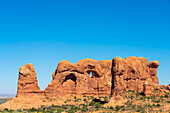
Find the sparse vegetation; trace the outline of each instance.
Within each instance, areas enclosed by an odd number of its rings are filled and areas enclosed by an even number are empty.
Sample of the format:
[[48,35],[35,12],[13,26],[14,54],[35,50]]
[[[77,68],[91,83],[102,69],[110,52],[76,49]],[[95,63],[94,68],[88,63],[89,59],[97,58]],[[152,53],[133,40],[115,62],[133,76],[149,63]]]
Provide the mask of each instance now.
[[[105,113],[124,112],[138,112],[142,113],[149,112],[164,112],[164,111],[163,107],[168,104],[170,104],[169,95],[168,93],[164,95],[158,96],[159,95],[155,95],[148,97],[144,96],[142,92],[137,92],[130,90],[128,91],[124,91],[125,96],[127,100],[124,104],[125,105],[107,106],[102,106],[109,101],[110,97],[108,96],[101,96],[97,98],[96,98],[92,96],[87,96],[85,95],[80,98],[73,95],[69,98],[69,97],[65,100],[63,105],[60,105],[62,106],[52,104],[51,106],[41,106],[39,109],[35,108],[20,110],[12,110],[4,109],[4,112],[21,112],[30,113],[28,112],[35,113],[59,113],[63,112],[72,113],[90,112],[99,111]],[[48,97],[46,98],[49,100],[50,100]],[[170,109],[169,111],[166,112],[170,112]],[[72,104],[73,102],[74,104],[74,105]]]
[[10,98],[0,98],[0,104],[2,104],[12,99]]

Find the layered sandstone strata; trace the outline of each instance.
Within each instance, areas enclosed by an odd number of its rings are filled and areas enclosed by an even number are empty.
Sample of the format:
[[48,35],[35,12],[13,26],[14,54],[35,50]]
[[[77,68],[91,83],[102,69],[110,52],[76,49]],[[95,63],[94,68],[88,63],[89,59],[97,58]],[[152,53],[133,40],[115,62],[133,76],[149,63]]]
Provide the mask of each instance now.
[[150,87],[157,86],[159,86],[159,82],[157,76],[157,69],[159,65],[159,62],[157,61],[151,61],[148,65],[148,61],[147,59],[142,57],[137,57],[134,56],[130,57],[123,59],[119,57],[115,57],[112,62],[112,96],[123,96],[123,91],[126,90],[132,90],[141,92],[142,91],[147,91],[143,89],[145,88],[144,86],[146,83],[149,84]]
[[[41,91],[38,85],[37,78],[33,65],[29,63],[29,64],[22,66],[19,71],[18,87],[17,96],[12,100],[2,105],[3,107],[7,107],[13,109],[20,109],[24,107],[21,106],[25,106],[24,108],[29,108],[42,105],[50,105],[54,102],[54,104],[61,104],[60,96],[73,95],[81,96],[84,95],[89,95],[97,97],[100,96],[108,96],[111,94],[112,97],[110,101],[111,102],[115,100],[124,100],[124,90],[132,90],[136,91],[143,92],[146,96],[153,95],[154,89],[155,89],[163,93],[167,93],[164,89],[159,86],[159,82],[157,76],[157,69],[159,65],[159,61],[152,61],[148,63],[148,60],[145,58],[132,56],[127,58],[123,59],[119,57],[116,57],[112,60],[105,60],[99,61],[91,59],[84,59],[74,64],[67,61],[62,61],[58,64],[57,68],[52,75],[53,78],[52,81],[44,91]],[[167,86],[166,89],[170,89]],[[56,99],[56,101],[51,100]]]
[[[159,82],[157,76],[157,69],[159,65],[159,61],[152,61],[148,63],[148,59],[141,57],[137,57],[134,56],[123,59],[119,57],[115,57],[112,61],[110,60],[103,60],[99,62],[97,60],[89,59],[84,59],[74,64],[64,60],[59,63],[57,68],[56,70],[52,75],[53,79],[52,81],[44,91],[41,91],[39,87],[38,87],[36,75],[34,68],[32,64],[28,64],[21,67],[19,72],[18,89],[17,96],[19,96],[33,94],[43,95],[49,97],[54,97],[60,95],[72,94],[79,95],[97,95],[95,96],[103,95],[108,96],[111,92],[112,90],[112,96],[123,96],[123,91],[126,90],[132,90],[142,92],[140,91],[145,91],[145,83],[149,84],[150,87],[155,86],[159,86]],[[90,73],[92,73],[92,76],[90,77]]]
[[[54,96],[62,94],[62,95],[67,94],[86,95],[109,95],[111,90],[111,77],[112,77],[111,73],[111,69],[112,61],[110,60],[103,60],[99,62],[96,60],[88,59],[84,59],[74,64],[71,63],[67,61],[61,61],[58,65],[57,69],[56,70],[53,74],[53,79],[52,81],[45,90],[45,94],[48,96]],[[89,73],[92,73],[92,77],[88,76],[91,74]]]
[[20,96],[26,96],[32,94],[42,93],[42,92],[39,87],[37,81],[37,77],[34,69],[33,64],[29,63],[29,64],[22,66],[19,71],[18,87],[17,93],[17,97]]

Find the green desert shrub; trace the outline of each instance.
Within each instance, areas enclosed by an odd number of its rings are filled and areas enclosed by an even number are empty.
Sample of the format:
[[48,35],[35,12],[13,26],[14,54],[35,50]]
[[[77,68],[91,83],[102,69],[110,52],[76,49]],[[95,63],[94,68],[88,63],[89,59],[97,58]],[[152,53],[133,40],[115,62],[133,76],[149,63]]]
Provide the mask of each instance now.
[[152,105],[148,104],[148,107],[152,108]]
[[56,111],[57,113],[61,113],[63,111],[61,109],[57,109]]
[[32,107],[30,111],[34,112],[38,110],[37,109],[33,107],[33,109]]
[[116,111],[120,110],[121,108],[118,104],[115,108]]
[[95,105],[95,101],[91,101],[89,104],[89,106],[91,106]]
[[71,109],[67,112],[70,113],[75,113],[75,111]]
[[136,91],[130,90],[127,91],[129,92],[133,92],[134,93]]
[[130,98],[133,99],[135,97],[131,95]]
[[140,100],[144,100],[144,99],[143,95],[141,98],[140,96]]
[[135,111],[139,112],[142,111],[142,110],[143,109],[139,108]]
[[163,97],[168,98],[169,98],[169,95],[167,94]]
[[91,95],[91,99],[94,99],[93,95],[92,97]]
[[83,105],[83,107],[81,109],[82,112],[84,112],[88,111],[88,109],[87,105]]
[[4,111],[9,111],[8,108],[5,108]]
[[104,101],[108,101],[108,97],[106,95],[104,98]]
[[167,101],[167,103],[170,103],[170,101]]
[[162,105],[158,104],[157,103],[157,107],[160,107]]
[[73,105],[72,104],[71,109],[77,111],[78,109],[78,107]]
[[137,91],[136,96],[137,97],[141,94]]
[[68,109],[68,106],[66,105],[62,105],[63,110],[64,109]]
[[132,109],[136,108],[136,105],[132,105]]
[[147,99],[150,99],[150,97],[147,97]]
[[143,107],[141,105],[137,105],[138,109],[137,107],[137,112],[139,112],[143,110]]
[[112,106],[110,106],[110,109],[114,109],[114,107]]
[[156,97],[154,94],[152,97],[151,95],[151,99],[154,99],[152,100],[156,99]]
[[78,98],[76,97],[75,95],[74,99]]
[[102,104],[98,102],[95,103],[95,108],[101,108]]
[[156,100],[153,102],[160,103],[160,98],[159,100]]
[[123,106],[125,105],[121,106],[121,108],[124,112],[125,110],[125,106]]

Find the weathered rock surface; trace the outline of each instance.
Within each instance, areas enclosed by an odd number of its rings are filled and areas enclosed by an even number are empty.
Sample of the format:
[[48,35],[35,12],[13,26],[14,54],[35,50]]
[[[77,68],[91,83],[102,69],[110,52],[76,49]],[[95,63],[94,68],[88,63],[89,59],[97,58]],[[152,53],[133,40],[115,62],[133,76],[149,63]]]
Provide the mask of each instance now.
[[152,85],[148,83],[144,83],[144,92],[145,96],[149,96],[154,95],[154,89]]
[[166,90],[170,90],[170,83],[169,85],[165,86],[167,85],[161,85],[160,87]]
[[[36,74],[34,68],[32,64],[28,64],[21,67],[19,72],[18,87],[17,95],[14,100],[10,101],[8,106],[12,108],[21,108],[18,106],[29,103],[30,107],[36,105],[32,102],[35,100],[43,105],[49,105],[51,101],[47,102],[43,99],[49,98],[52,99],[56,98],[60,98],[60,96],[71,95],[76,95],[80,96],[84,95],[101,96],[108,96],[112,94],[112,100],[116,99],[119,100],[124,98],[123,90],[132,90],[141,92],[143,91],[146,96],[153,94],[153,86],[161,90],[159,87],[159,82],[157,76],[157,69],[159,65],[159,61],[151,61],[148,65],[148,60],[145,58],[132,56],[127,58],[123,59],[119,57],[116,57],[112,60],[103,60],[99,62],[97,60],[89,59],[84,59],[74,64],[67,61],[66,60],[59,62],[57,69],[52,73],[53,80],[43,92],[38,86]],[[92,77],[90,77],[90,73],[92,73]],[[166,87],[167,89],[170,87]],[[38,105],[38,103],[35,104]]]
[[29,63],[29,64],[22,66],[19,71],[18,87],[17,93],[17,97],[20,96],[22,96],[32,94],[40,93],[42,92],[39,87],[37,81],[37,79],[36,74],[34,69],[33,64]]
[[150,76],[152,79],[152,81],[155,86],[159,86],[159,82],[157,76],[157,69],[159,65],[159,62],[157,61],[151,61],[148,66],[149,66],[149,72]]
[[[62,94],[62,95],[67,94],[87,95],[109,95],[111,90],[111,69],[112,61],[110,60],[103,60],[99,62],[96,60],[88,59],[84,59],[74,64],[71,63],[67,61],[61,61],[58,65],[57,69],[56,70],[53,74],[53,80],[48,86],[45,90],[45,94],[50,97]],[[89,73],[92,73],[92,77],[88,76],[91,74]]]
[[149,86],[144,87],[144,83],[150,84],[149,85],[150,87],[157,86],[159,86],[159,82],[157,76],[157,69],[159,65],[159,62],[157,61],[151,61],[148,65],[148,60],[142,57],[138,57],[132,56],[124,59],[123,59],[119,57],[115,57],[112,62],[112,95],[115,96],[123,96],[123,90],[132,90],[142,92],[140,91],[145,91],[144,88],[147,89],[148,87]]

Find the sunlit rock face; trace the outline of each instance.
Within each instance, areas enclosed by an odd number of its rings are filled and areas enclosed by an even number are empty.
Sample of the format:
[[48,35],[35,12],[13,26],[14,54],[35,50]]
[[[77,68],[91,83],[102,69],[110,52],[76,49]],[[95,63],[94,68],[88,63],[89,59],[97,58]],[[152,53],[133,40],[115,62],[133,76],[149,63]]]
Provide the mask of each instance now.
[[[87,95],[109,95],[111,91],[111,80],[112,76],[111,73],[111,69],[112,61],[110,60],[103,60],[99,62],[96,60],[88,59],[84,59],[74,64],[71,63],[67,61],[61,61],[58,65],[57,69],[56,70],[53,74],[53,79],[52,81],[45,90],[45,94],[49,96],[55,96],[60,94],[64,95],[65,94]],[[92,73],[92,75],[90,78],[90,73]]]
[[[151,61],[148,65],[148,60],[145,58],[132,56],[124,59],[123,59],[119,57],[115,57],[112,61],[112,96],[123,96],[123,91],[126,90],[132,90],[141,92],[142,91],[146,91],[145,88],[156,86],[159,86],[159,82],[157,76],[157,69],[159,65],[159,62],[157,61]],[[150,84],[146,86],[145,84]],[[145,86],[147,87],[144,87]]]
[[20,96],[27,96],[27,95],[35,93],[35,94],[40,93],[42,92],[39,87],[37,81],[37,77],[34,69],[33,64],[29,63],[29,64],[22,66],[19,71],[18,87],[17,93],[17,97]]
[[[103,60],[99,62],[97,60],[89,59],[84,59],[74,64],[71,63],[65,60],[60,62],[59,63],[56,70],[52,75],[53,79],[52,81],[44,91],[41,91],[38,85],[36,75],[34,68],[32,64],[28,64],[21,67],[19,73],[18,88],[17,97],[22,96],[35,95],[39,95],[47,97],[55,97],[61,95],[69,95],[67,94],[82,95],[107,96],[111,94],[113,96],[123,96],[123,90],[132,90],[140,92],[149,87],[155,86],[159,86],[159,82],[157,76],[157,69],[159,65],[159,61],[152,61],[148,63],[148,61],[146,58],[133,56],[123,59],[119,57],[116,57],[111,60]],[[148,85],[146,87],[146,84],[150,84]]]

